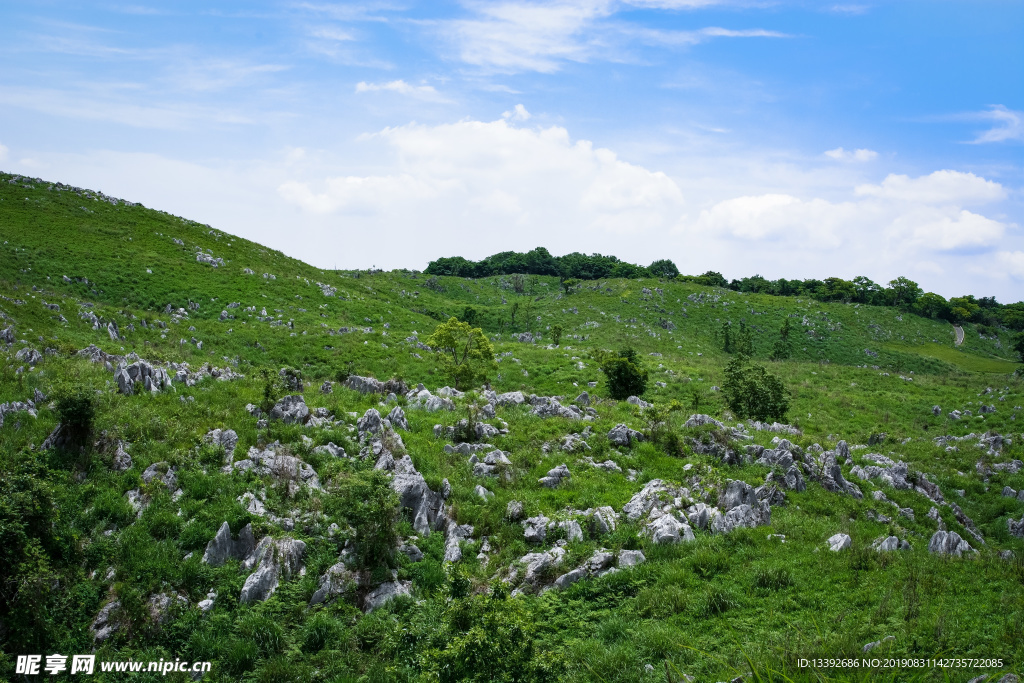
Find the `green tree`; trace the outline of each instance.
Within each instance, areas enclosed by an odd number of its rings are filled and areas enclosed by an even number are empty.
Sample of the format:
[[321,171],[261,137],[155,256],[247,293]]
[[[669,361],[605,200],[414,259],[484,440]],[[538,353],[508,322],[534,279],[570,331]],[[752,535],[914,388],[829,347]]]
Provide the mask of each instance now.
[[337,498],[341,503],[346,520],[356,530],[355,549],[356,561],[361,568],[380,571],[397,567],[395,551],[398,539],[398,521],[399,501],[397,495],[391,487],[389,477],[379,470],[369,470],[354,474],[341,485]]
[[790,338],[791,330],[790,322],[787,315],[780,330],[780,337],[774,344],[772,349],[771,356],[771,360],[784,360],[789,358],[792,352],[792,343]]
[[1024,332],[1017,334],[1014,339],[1013,344],[1013,348],[1017,355],[1020,362],[1024,364]]
[[864,304],[872,304],[876,303],[882,289],[879,285],[868,278],[864,276],[857,276],[852,281],[855,292],[855,301]]
[[557,324],[551,327],[551,332],[552,340],[554,345],[557,346],[560,344],[560,340],[564,331],[562,326]]
[[769,372],[762,366],[751,364],[748,357],[742,354],[732,358],[725,371],[726,377],[722,389],[726,402],[736,415],[742,418],[749,418],[762,421],[783,419],[789,407],[789,393],[779,378]]
[[447,376],[458,390],[486,380],[488,372],[496,367],[493,347],[480,328],[475,328],[467,323],[452,317],[445,323],[440,324],[425,343],[435,351],[443,374]]
[[901,276],[889,282],[889,288],[887,292],[893,306],[904,308],[912,306],[921,295],[923,291],[917,283],[903,276]]
[[926,292],[916,302],[913,308],[914,312],[925,317],[936,319],[949,317],[951,307],[944,297],[931,292]]
[[562,288],[564,292],[567,296],[571,294],[575,291],[575,288],[579,286],[580,280],[573,278],[563,278],[560,283]]
[[679,275],[679,271],[674,262],[668,259],[661,259],[653,262],[648,268],[653,277],[673,278]]
[[731,327],[729,322],[725,322],[722,327],[723,349],[726,353],[733,353],[733,345],[731,331]]
[[609,392],[612,398],[619,400],[625,399],[631,396],[640,396],[645,392],[648,379],[648,374],[634,349],[628,348],[621,350],[618,356],[604,358],[600,364],[600,369],[608,379]]
[[472,326],[475,325],[478,317],[478,311],[471,306],[465,306],[461,319],[464,322]]
[[741,320],[739,325],[739,329],[734,344],[734,348],[737,353],[749,356],[753,356],[753,341],[751,333],[745,322]]

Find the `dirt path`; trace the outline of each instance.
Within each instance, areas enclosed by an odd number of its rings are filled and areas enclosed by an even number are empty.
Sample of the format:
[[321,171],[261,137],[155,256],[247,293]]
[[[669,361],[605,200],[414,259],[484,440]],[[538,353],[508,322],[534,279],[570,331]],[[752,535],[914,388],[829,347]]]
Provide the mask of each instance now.
[[960,346],[964,340],[964,332],[962,327],[954,325],[954,330],[956,335],[955,344],[956,346]]

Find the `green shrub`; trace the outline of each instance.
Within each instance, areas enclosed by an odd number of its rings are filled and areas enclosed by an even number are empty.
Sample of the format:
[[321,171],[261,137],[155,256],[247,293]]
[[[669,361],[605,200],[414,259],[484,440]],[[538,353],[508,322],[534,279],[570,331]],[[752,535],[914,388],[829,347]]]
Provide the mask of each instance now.
[[622,400],[632,396],[641,396],[646,390],[648,375],[647,371],[643,368],[637,352],[631,348],[624,348],[617,357],[604,358],[599,367],[608,379],[609,392],[612,398]]
[[356,530],[355,543],[356,560],[359,566],[371,570],[397,568],[395,552],[398,538],[398,495],[391,489],[389,477],[377,469],[353,474],[341,485],[337,498],[340,503],[342,513],[348,522]]
[[770,590],[777,590],[788,587],[793,585],[793,577],[789,570],[782,568],[761,568],[756,571],[753,583],[755,587]]
[[762,366],[750,364],[749,359],[746,355],[738,355],[730,361],[725,371],[726,378],[722,388],[726,403],[737,416],[761,421],[776,420],[783,420],[789,407],[789,393],[779,378],[769,372]]

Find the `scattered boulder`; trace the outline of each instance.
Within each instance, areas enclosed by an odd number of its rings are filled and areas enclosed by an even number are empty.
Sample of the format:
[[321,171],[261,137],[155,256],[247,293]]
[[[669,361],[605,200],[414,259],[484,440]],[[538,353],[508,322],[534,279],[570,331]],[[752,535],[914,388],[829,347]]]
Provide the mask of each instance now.
[[358,576],[353,572],[342,562],[338,562],[327,569],[325,573],[319,577],[317,588],[310,600],[309,606],[328,602],[358,587],[359,583]]
[[619,552],[618,561],[618,566],[621,568],[627,568],[636,566],[646,561],[646,558],[641,550],[623,550]]
[[850,548],[852,544],[852,540],[849,535],[842,533],[837,533],[828,539],[828,543],[831,551],[838,552]]
[[262,539],[254,551],[243,563],[247,568],[251,567],[255,570],[248,576],[242,588],[240,600],[243,604],[267,599],[275,592],[281,577],[288,579],[304,570],[302,566],[306,545],[302,540],[287,538],[275,540],[268,536]]
[[113,600],[103,606],[90,626],[90,631],[93,635],[94,640],[99,643],[104,642],[120,628],[117,619],[121,607],[119,601]]
[[521,520],[524,510],[523,502],[517,500],[512,500],[507,504],[506,511],[506,519],[513,522]]
[[673,544],[696,539],[689,525],[678,520],[670,514],[665,514],[647,524],[643,533],[650,537],[651,541],[657,544]]
[[616,446],[623,446],[628,447],[631,443],[636,442],[643,441],[645,437],[641,432],[631,429],[626,425],[620,423],[608,432],[608,438],[610,443]]
[[201,561],[215,567],[221,566],[229,559],[243,560],[254,552],[256,545],[251,524],[247,524],[240,532],[236,540],[232,540],[229,524],[225,521],[221,526],[213,540],[209,541]]
[[631,396],[626,399],[627,403],[634,405],[642,409],[650,407],[654,405],[636,396]]
[[564,463],[548,471],[547,475],[539,479],[539,483],[543,486],[549,488],[557,488],[563,481],[571,478],[571,474],[566,465]]
[[591,401],[588,392],[585,391],[580,394],[574,399],[574,403],[578,405],[586,407],[590,405]]
[[32,347],[25,347],[16,352],[15,357],[16,360],[28,364],[29,366],[33,366],[42,361],[43,356],[39,351]]
[[299,458],[286,453],[277,453],[284,448],[276,442],[262,450],[251,446],[245,459],[229,464],[222,469],[226,472],[237,471],[253,471],[259,475],[268,475],[279,481],[288,483],[290,487],[307,486],[313,489],[321,489],[319,479],[316,472],[310,465]]
[[539,515],[535,517],[528,518],[522,522],[524,529],[524,538],[527,543],[536,545],[542,543],[546,539],[547,526],[550,521],[545,515]]
[[394,428],[400,428],[409,432],[410,428],[404,411],[400,406],[395,406],[389,413],[387,418],[388,420]]
[[270,418],[280,420],[286,424],[303,424],[308,420],[310,413],[302,395],[288,395],[279,400],[270,411]]
[[229,429],[218,429],[212,430],[205,435],[203,439],[204,443],[215,445],[223,448],[225,453],[225,464],[230,464],[233,460],[235,448],[238,442],[238,437],[236,431]]
[[1020,538],[1024,538],[1024,516],[1022,516],[1020,520],[1016,521],[1011,518],[1007,519],[1009,533],[1013,536]]
[[413,526],[417,533],[427,535],[431,530],[440,529],[443,522],[444,497],[441,493],[432,491],[421,474],[416,470],[407,454],[395,466],[395,473],[391,482],[391,488],[398,494],[401,506],[411,512]]
[[972,552],[976,552],[970,545],[955,532],[950,531],[938,530],[932,537],[929,543],[929,553],[939,554],[961,556],[965,553]]
[[412,581],[399,581],[386,582],[381,584],[372,590],[365,596],[363,606],[364,612],[369,613],[391,600],[397,597],[404,596],[411,596],[412,592]]
[[514,391],[497,395],[495,401],[499,406],[515,406],[520,405],[526,402],[526,399],[522,392],[518,391]]

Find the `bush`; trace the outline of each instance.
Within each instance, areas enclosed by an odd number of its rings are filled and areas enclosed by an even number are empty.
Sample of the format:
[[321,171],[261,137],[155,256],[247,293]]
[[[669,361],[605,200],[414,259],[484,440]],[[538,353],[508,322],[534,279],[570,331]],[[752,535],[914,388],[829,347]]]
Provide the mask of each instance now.
[[608,379],[609,392],[612,398],[622,400],[632,396],[640,396],[645,392],[648,379],[648,372],[642,368],[641,362],[635,350],[631,348],[626,348],[620,352],[618,357],[605,358],[600,364],[600,369]]
[[360,567],[371,570],[384,568],[389,569],[397,567],[395,552],[398,540],[397,517],[399,501],[395,492],[391,489],[388,477],[378,469],[356,473],[343,484],[337,498],[341,503],[346,520],[356,531],[355,545],[356,559]]
[[443,373],[451,380],[456,389],[466,388],[478,381],[485,381],[489,370],[495,367],[493,347],[480,328],[475,328],[453,317],[438,326],[425,343],[435,351]]
[[789,393],[778,377],[770,373],[762,366],[750,364],[748,356],[740,355],[730,361],[725,371],[726,377],[722,387],[724,396],[729,408],[740,417],[762,421],[783,419],[789,407]]
[[87,446],[91,440],[95,410],[95,397],[86,389],[79,389],[65,394],[58,396],[56,410],[61,426],[61,441],[66,450],[76,450]]
[[552,341],[555,346],[560,346],[560,340],[564,331],[562,325],[554,325],[551,329]]

